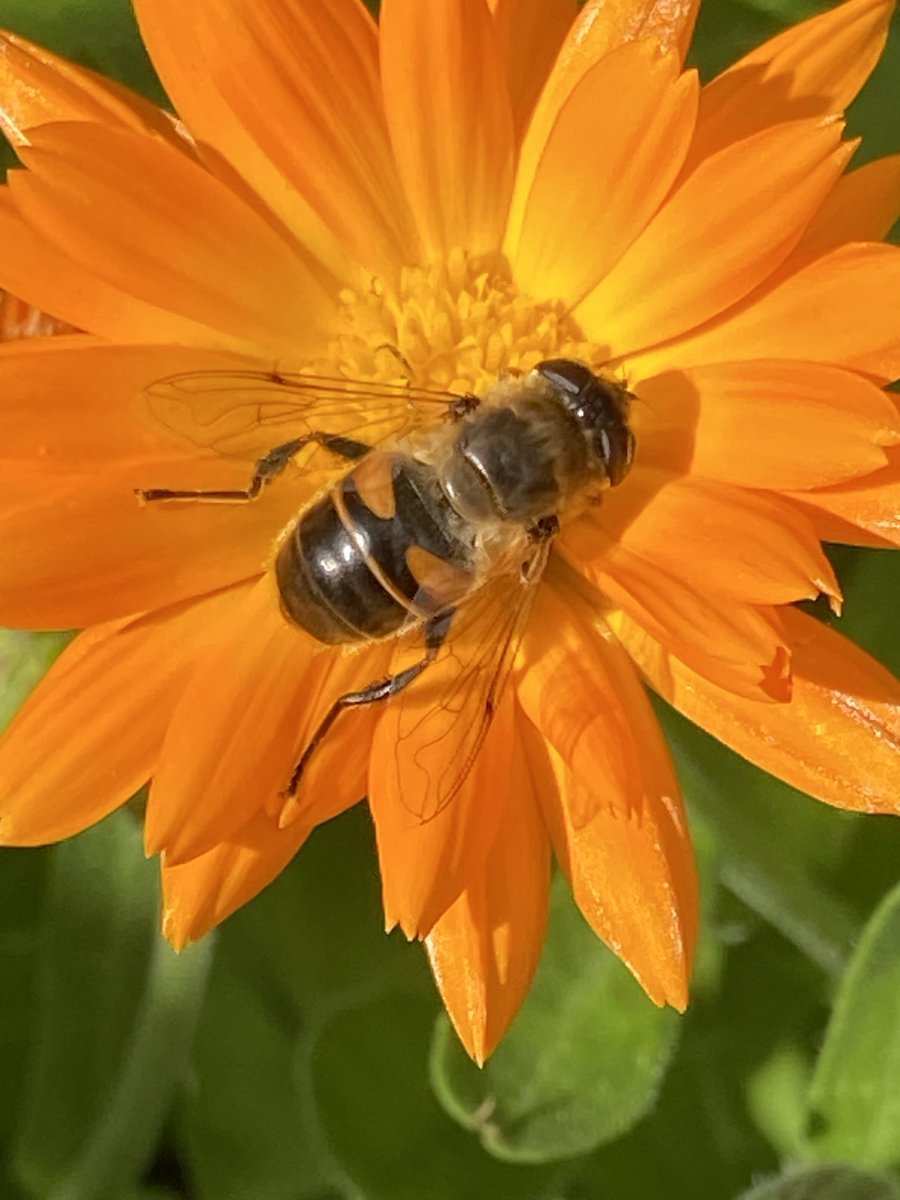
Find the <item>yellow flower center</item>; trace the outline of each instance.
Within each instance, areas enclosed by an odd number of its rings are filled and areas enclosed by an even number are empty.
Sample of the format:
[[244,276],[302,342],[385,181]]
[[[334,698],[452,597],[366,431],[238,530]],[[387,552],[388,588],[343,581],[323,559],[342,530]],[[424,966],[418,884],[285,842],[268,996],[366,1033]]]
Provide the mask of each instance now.
[[368,292],[344,291],[341,296],[341,317],[330,348],[331,374],[336,363],[345,377],[361,380],[404,381],[431,388],[482,393],[505,371],[526,371],[545,358],[568,357],[599,365],[599,349],[583,339],[577,325],[560,301],[538,301],[517,291],[502,256],[472,258],[458,249],[441,265],[403,268],[396,288],[374,278]]

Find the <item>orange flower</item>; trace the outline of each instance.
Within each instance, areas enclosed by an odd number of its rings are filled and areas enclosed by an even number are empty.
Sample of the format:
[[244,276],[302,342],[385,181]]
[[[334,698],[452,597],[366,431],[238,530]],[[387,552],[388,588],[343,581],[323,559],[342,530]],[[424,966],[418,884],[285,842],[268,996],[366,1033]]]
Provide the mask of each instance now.
[[[198,0],[189,24],[177,0],[136,0],[143,36],[181,119],[7,34],[0,59],[0,112],[24,166],[0,193],[1,285],[84,332],[0,349],[5,453],[0,621],[29,628],[86,627],[26,704],[0,747],[2,840],[22,846],[66,837],[101,818],[153,778],[145,819],[148,850],[162,853],[166,933],[178,947],[199,936],[270,882],[315,826],[368,794],[377,834],[387,923],[426,940],[440,991],[467,1050],[481,1062],[503,1033],[526,992],[543,939],[552,845],[587,919],[659,1003],[685,1006],[696,920],[696,885],[677,783],[639,675],[683,712],[754,762],[832,805],[873,812],[896,811],[900,794],[900,683],[850,643],[791,606],[824,593],[837,609],[841,594],[819,540],[900,543],[900,416],[884,386],[900,374],[900,250],[880,243],[900,209],[900,159],[885,159],[844,176],[851,154],[839,115],[862,85],[883,47],[894,0],[850,0],[769,42],[703,88],[682,63],[697,0],[473,0],[384,0],[379,28],[356,0]],[[311,759],[295,801],[282,800],[295,763],[333,700],[397,668],[396,641],[370,642],[352,654],[318,646],[283,618],[270,565],[278,536],[343,468],[328,454],[302,455],[251,504],[136,503],[135,488],[242,489],[273,436],[251,418],[228,457],[197,446],[205,377],[183,407],[184,437],[146,416],[148,389],[171,375],[216,371],[311,371],[381,384],[410,373],[415,386],[484,394],[501,375],[552,357],[572,357],[629,386],[638,457],[628,478],[582,515],[567,514],[519,650],[516,672],[460,793],[428,821],[415,813],[416,766],[397,737],[396,703],[342,715]],[[423,681],[417,704],[427,713],[436,700]]]

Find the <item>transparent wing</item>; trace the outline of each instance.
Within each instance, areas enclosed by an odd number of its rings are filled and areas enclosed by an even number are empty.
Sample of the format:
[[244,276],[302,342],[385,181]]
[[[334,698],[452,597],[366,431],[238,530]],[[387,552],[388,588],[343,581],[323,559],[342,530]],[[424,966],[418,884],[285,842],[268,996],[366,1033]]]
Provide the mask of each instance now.
[[424,425],[438,422],[461,397],[448,393],[385,383],[365,383],[334,377],[244,370],[183,373],[162,379],[147,388],[141,400],[149,420],[182,442],[222,455],[256,461],[274,447],[312,432],[343,435],[373,446]]
[[[552,540],[526,544],[510,570],[487,580],[455,613],[448,633],[434,660],[410,686],[389,699],[379,727],[379,741],[393,757],[391,776],[406,809],[423,823],[433,819],[450,804],[462,786],[479,753],[506,686],[532,606],[536,588],[546,566]],[[414,646],[422,654],[422,627],[401,636],[395,664],[408,665]]]

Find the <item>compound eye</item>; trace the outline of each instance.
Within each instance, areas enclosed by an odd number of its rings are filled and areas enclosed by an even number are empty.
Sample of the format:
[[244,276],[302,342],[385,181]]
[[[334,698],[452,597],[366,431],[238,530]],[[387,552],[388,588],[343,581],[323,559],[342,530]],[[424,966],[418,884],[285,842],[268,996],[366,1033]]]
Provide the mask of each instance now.
[[636,445],[634,437],[630,429],[623,423],[617,427],[604,431],[601,439],[604,453],[603,458],[608,479],[611,486],[615,486],[622,482],[627,475],[633,462]]

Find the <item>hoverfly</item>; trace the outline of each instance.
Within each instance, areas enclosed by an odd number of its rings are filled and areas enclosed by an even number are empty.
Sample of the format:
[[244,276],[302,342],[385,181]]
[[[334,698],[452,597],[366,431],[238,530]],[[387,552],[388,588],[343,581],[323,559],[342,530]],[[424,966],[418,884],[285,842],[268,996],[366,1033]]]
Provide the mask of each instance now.
[[343,710],[387,701],[383,719],[392,722],[391,745],[405,744],[422,771],[403,802],[422,822],[432,819],[454,798],[475,761],[507,681],[562,512],[623,479],[632,463],[635,442],[627,420],[631,396],[622,384],[598,375],[579,360],[542,360],[528,373],[504,376],[482,397],[300,374],[213,371],[176,375],[152,385],[145,394],[152,418],[176,436],[221,454],[252,457],[267,444],[245,489],[214,491],[144,488],[137,493],[143,501],[251,501],[275,480],[305,447],[316,446],[343,464],[339,478],[299,514],[280,543],[274,568],[285,618],[325,645],[394,638],[401,662],[415,649],[415,661],[333,702],[285,785],[285,797],[296,794],[306,764]]

